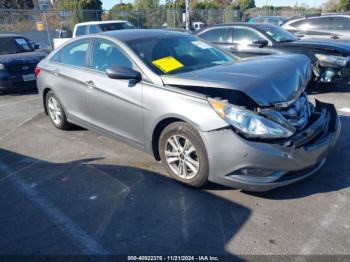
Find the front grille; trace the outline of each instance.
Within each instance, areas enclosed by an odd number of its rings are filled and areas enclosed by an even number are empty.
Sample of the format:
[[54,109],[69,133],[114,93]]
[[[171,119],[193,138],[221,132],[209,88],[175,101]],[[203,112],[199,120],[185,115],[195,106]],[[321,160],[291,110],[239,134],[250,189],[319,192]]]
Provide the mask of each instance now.
[[260,112],[268,118],[278,123],[282,126],[294,132],[301,130],[307,125],[309,118],[311,114],[310,105],[307,98],[306,94],[304,94],[294,101],[290,102],[276,104],[275,107],[271,108],[261,109]]
[[37,64],[35,63],[25,63],[27,64],[22,64],[10,65],[6,66],[7,71],[11,74],[17,75],[21,74],[30,73],[34,73],[34,70]]
[[289,125],[293,126],[296,130],[300,130],[304,128],[306,125],[309,119],[310,115],[310,105],[309,103],[306,95],[302,95],[301,97],[292,103],[292,104],[285,108],[282,108],[276,109],[286,120]]

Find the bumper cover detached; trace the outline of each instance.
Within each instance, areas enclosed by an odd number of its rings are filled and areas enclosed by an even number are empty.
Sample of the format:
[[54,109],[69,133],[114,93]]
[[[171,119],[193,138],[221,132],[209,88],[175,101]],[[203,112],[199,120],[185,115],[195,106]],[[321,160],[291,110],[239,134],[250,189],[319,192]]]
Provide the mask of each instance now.
[[208,132],[203,132],[202,135],[208,149],[210,171],[209,180],[216,183],[249,191],[266,191],[293,183],[303,179],[313,174],[320,169],[325,162],[330,151],[336,142],[341,130],[340,122],[336,110],[332,104],[323,103],[316,100],[316,108],[304,130],[296,134],[282,144],[278,144],[257,142],[247,140],[237,135],[230,128]]

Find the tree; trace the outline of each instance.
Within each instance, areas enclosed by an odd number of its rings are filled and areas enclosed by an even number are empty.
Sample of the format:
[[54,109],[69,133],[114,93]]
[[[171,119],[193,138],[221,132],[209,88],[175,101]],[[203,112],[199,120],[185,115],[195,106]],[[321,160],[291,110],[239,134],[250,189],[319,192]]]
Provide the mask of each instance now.
[[123,3],[119,4],[115,4],[109,12],[108,20],[109,19],[120,20],[118,19],[126,20],[130,22],[135,25],[138,25],[139,21],[138,20],[137,12],[134,11],[134,6],[130,3],[126,4]]
[[350,5],[349,0],[340,0],[338,6],[338,11],[349,11],[350,9]]
[[136,0],[134,4],[135,9],[140,19],[139,20],[139,26],[146,28],[151,28],[158,24],[157,21],[158,17],[161,15],[161,11],[159,7],[159,0]]
[[336,12],[338,8],[339,2],[339,0],[329,0],[323,4],[323,10],[329,12]]
[[72,29],[74,27],[76,23],[78,23],[86,21],[97,21],[101,20],[102,10],[102,2],[99,0],[57,0],[56,4],[58,8],[58,9],[63,10],[70,11],[71,25]]
[[33,0],[10,0],[12,1],[6,0],[0,0],[0,9],[33,9],[34,7],[34,5]]
[[255,0],[236,0],[234,3],[235,5],[239,7],[239,9],[243,12],[248,9],[256,7],[255,6]]

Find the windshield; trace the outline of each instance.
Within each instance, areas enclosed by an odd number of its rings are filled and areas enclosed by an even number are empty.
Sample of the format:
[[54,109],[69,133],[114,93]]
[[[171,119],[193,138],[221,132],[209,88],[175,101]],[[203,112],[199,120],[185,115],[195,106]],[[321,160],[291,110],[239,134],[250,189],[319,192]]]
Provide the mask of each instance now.
[[158,74],[173,74],[192,71],[200,69],[234,62],[236,58],[205,42],[194,37],[184,35],[186,36],[164,36],[142,39],[133,40],[126,43],[137,53],[137,54],[152,70]]
[[19,37],[11,37],[9,38],[0,38],[0,53],[1,55],[8,54],[13,54],[17,53],[30,52],[34,51],[33,47],[32,46],[27,39]]
[[298,40],[298,38],[294,35],[285,30],[280,28],[280,27],[269,25],[263,25],[258,28],[263,31],[268,35],[274,40],[277,42],[290,42]]
[[135,26],[128,22],[120,22],[118,23],[107,23],[101,24],[99,25],[102,31],[111,31],[115,30],[130,29],[135,29]]

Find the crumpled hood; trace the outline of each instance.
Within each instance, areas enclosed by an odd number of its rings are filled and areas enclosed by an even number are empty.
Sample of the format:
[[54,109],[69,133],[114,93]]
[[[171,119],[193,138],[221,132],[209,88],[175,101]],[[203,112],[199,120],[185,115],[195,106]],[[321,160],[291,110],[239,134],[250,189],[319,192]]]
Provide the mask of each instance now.
[[45,57],[45,54],[41,52],[36,52],[32,51],[34,52],[27,52],[14,54],[0,55],[0,63],[5,65],[22,64],[38,63],[40,61]]
[[312,67],[310,61],[305,55],[294,55],[267,56],[251,59],[241,60],[232,64],[222,65],[212,67],[190,72],[162,76],[164,84],[177,86],[206,87],[230,89],[243,92],[256,102],[259,106],[271,106],[279,102],[290,101],[299,97],[304,90],[311,77]]

